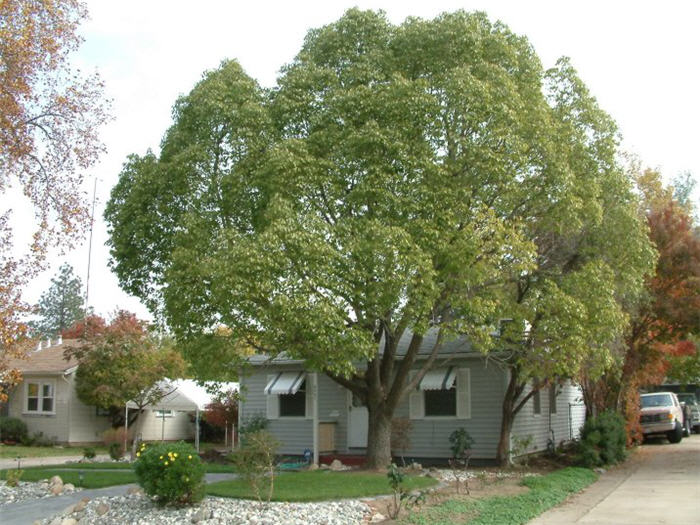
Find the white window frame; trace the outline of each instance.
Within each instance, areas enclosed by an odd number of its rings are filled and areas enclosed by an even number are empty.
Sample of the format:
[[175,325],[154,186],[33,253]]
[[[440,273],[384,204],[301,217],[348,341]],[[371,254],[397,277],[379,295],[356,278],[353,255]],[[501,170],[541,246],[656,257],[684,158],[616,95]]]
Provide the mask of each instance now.
[[[25,380],[24,385],[24,397],[23,414],[28,415],[56,415],[56,380]],[[29,385],[31,384],[38,385],[37,410],[29,410]],[[44,399],[52,399],[52,411],[46,411],[43,410]],[[50,386],[51,388],[52,396],[44,396],[44,386]]]
[[[281,420],[301,420],[313,418],[314,386],[316,381],[313,374],[307,373],[304,382],[304,387],[303,391],[305,396],[305,415],[294,416],[280,415],[280,395],[274,394],[265,394],[266,402],[266,418],[269,420],[283,419]],[[268,374],[266,384],[270,382],[277,374]]]
[[171,409],[166,409],[164,410],[154,410],[156,417],[160,419],[165,418],[170,418],[174,417],[174,411]]

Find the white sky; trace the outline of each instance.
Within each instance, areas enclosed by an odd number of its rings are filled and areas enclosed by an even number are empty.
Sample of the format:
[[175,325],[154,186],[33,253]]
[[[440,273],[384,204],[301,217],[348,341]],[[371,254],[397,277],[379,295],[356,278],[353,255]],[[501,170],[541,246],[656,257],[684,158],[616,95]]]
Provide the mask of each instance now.
[[[561,55],[568,55],[599,104],[617,121],[624,139],[623,148],[639,155],[645,165],[659,168],[668,179],[687,169],[698,179],[700,175],[699,141],[700,105],[698,101],[700,36],[700,3],[695,0],[679,1],[515,1],[359,1],[354,3],[331,0],[316,2],[226,1],[124,0],[117,2],[90,0],[88,5],[92,19],[80,28],[85,40],[77,60],[84,71],[100,70],[113,103],[115,120],[102,130],[108,153],[88,177],[86,187],[91,193],[94,177],[98,177],[96,222],[93,243],[89,304],[104,316],[120,306],[147,318],[147,312],[138,300],[123,293],[108,268],[107,234],[101,214],[127,154],[143,154],[149,147],[156,151],[170,120],[171,107],[178,95],[188,93],[205,70],[213,69],[225,58],[237,58],[248,73],[264,86],[273,86],[280,67],[291,60],[299,49],[307,30],[337,20],[348,7],[383,9],[395,24],[409,16],[432,17],[441,12],[459,9],[486,11],[491,19],[501,19],[516,33],[527,35],[547,68]],[[63,257],[56,256],[52,267],[26,289],[25,300],[36,302],[60,264],[66,259],[84,281],[87,270],[87,239],[84,245]]]

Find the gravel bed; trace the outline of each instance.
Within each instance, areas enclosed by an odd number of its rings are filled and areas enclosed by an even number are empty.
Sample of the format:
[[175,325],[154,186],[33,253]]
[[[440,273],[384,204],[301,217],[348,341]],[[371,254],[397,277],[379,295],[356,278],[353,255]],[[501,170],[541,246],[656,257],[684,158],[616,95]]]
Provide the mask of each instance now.
[[[55,495],[50,492],[48,480],[38,482],[24,482],[20,481],[17,487],[8,487],[4,481],[0,483],[0,506],[7,504],[25,500],[55,497]],[[80,491],[82,488],[66,488],[62,494],[67,494]]]
[[[470,470],[465,471],[460,469],[456,472],[461,482],[467,479],[479,479],[494,480],[510,478],[518,478],[528,476],[536,476],[540,474],[525,472],[486,471]],[[428,475],[442,482],[455,482],[455,474],[453,470],[449,469],[438,469],[432,468],[428,471]]]
[[286,525],[352,525],[366,523],[371,511],[367,505],[357,500],[311,503],[280,503],[260,504],[256,501],[209,497],[197,506],[179,509],[157,507],[150,499],[140,494],[129,495],[91,500],[83,510],[72,512],[70,508],[62,514],[37,522],[45,525],[60,524],[64,518],[71,518],[80,524],[123,525],[196,524],[204,525],[223,524]]

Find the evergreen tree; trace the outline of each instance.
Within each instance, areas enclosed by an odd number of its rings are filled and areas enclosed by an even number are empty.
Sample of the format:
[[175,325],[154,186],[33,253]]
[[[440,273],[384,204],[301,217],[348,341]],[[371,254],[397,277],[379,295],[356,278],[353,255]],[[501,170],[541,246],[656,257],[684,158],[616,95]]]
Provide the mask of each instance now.
[[41,296],[38,306],[40,319],[32,324],[32,331],[36,336],[55,337],[71,326],[78,320],[85,316],[82,292],[82,283],[80,278],[74,275],[72,266],[65,263],[60,267],[56,276],[52,279],[50,288]]

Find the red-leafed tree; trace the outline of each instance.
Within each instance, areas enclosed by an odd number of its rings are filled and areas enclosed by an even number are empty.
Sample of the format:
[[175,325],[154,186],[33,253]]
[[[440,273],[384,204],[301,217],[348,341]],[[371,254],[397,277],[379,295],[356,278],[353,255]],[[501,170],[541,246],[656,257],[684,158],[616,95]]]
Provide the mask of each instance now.
[[234,390],[228,390],[218,394],[211,403],[207,404],[205,408],[204,419],[210,425],[222,431],[226,429],[230,429],[232,424],[236,424],[238,419],[238,410],[240,397],[238,391]]
[[647,200],[646,214],[650,237],[659,255],[655,273],[646,282],[646,298],[631,315],[630,327],[625,338],[618,374],[612,372],[593,385],[588,385],[589,401],[593,401],[599,410],[606,408],[617,408],[625,414],[630,443],[640,439],[638,394],[640,386],[662,384],[672,365],[677,368],[682,365],[683,360],[696,358],[698,349],[693,339],[700,330],[700,237],[689,212],[672,199]]
[[106,329],[107,325],[104,319],[100,316],[92,314],[94,315],[89,315],[85,318],[75,322],[71,327],[62,331],[61,334],[64,339],[88,339],[93,338],[103,333]]

